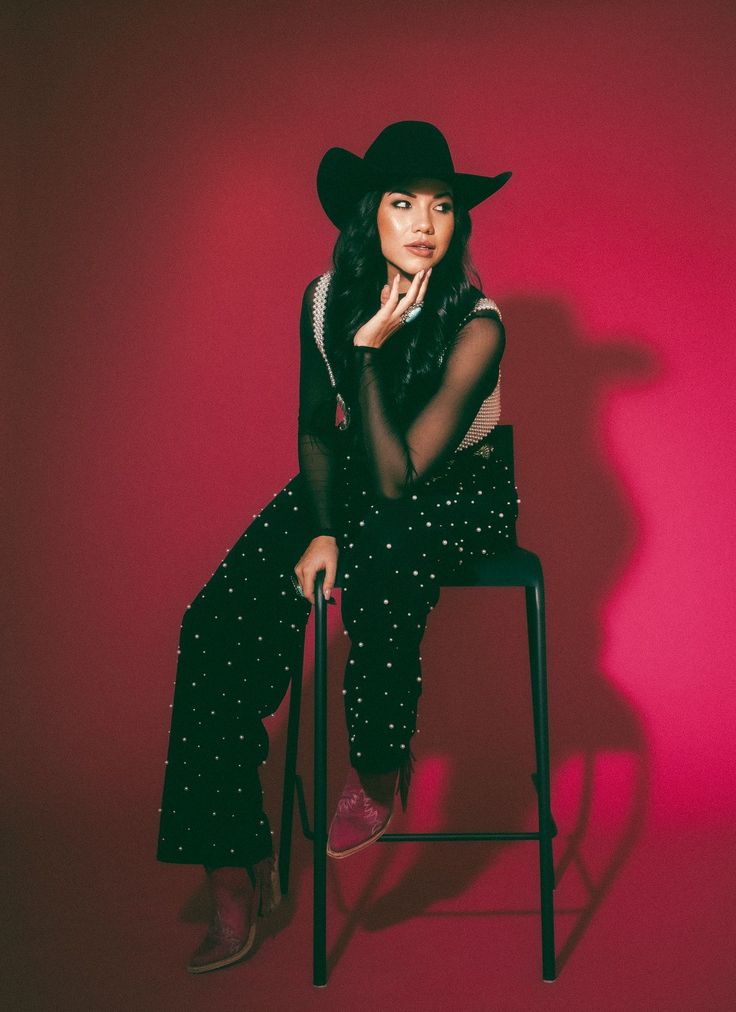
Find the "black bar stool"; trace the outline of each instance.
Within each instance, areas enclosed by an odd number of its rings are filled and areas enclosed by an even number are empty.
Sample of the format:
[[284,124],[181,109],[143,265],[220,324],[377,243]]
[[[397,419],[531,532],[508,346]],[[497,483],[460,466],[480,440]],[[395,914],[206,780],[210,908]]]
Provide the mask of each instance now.
[[[551,810],[546,658],[546,635],[543,572],[539,557],[531,551],[515,546],[504,556],[483,558],[467,566],[458,582],[444,582],[441,586],[484,587],[525,587],[533,720],[537,769],[532,775],[538,802],[538,829],[534,832],[454,832],[386,833],[376,842],[492,840],[537,840],[539,847],[542,971],[542,980],[553,981],[556,976],[553,892],[555,886],[552,841],[557,832]],[[279,853],[281,889],[283,894],[288,893],[293,817],[293,801],[296,793],[303,833],[313,844],[313,984],[322,987],[327,983],[326,925],[327,819],[327,606],[323,593],[324,572],[319,572],[315,581],[314,754],[314,797],[313,828],[310,828],[302,779],[296,772],[302,681],[301,670],[293,676],[289,711]],[[500,452],[513,469],[512,426],[503,424],[492,431],[491,452]],[[342,587],[339,566],[335,587]]]

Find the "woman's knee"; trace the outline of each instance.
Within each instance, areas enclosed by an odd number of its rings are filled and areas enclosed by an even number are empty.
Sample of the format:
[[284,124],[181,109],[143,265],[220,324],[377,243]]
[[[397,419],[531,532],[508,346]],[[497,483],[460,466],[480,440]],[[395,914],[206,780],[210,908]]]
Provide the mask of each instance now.
[[270,538],[281,541],[284,536],[299,539],[307,532],[309,523],[309,504],[304,479],[302,473],[297,473],[279,492],[275,493],[271,500],[255,514],[245,533],[249,536],[262,530]]
[[185,607],[182,617],[182,625],[191,624],[199,617],[204,617],[204,615],[209,609],[210,594],[212,583],[212,576],[200,589]]
[[431,565],[434,554],[432,547],[436,539],[429,535],[429,528],[424,526],[425,518],[415,503],[408,503],[406,499],[380,500],[363,518],[355,533],[351,550],[351,559],[353,564],[388,580],[396,576],[401,579],[414,570],[421,570]]
[[367,618],[373,619],[385,617],[393,620],[410,615],[416,617],[429,611],[439,600],[441,582],[439,568],[428,552],[420,550],[412,554],[399,547],[399,542],[395,537],[393,541],[365,541],[360,552],[352,556],[351,563],[345,570],[343,585],[343,616],[347,624]]

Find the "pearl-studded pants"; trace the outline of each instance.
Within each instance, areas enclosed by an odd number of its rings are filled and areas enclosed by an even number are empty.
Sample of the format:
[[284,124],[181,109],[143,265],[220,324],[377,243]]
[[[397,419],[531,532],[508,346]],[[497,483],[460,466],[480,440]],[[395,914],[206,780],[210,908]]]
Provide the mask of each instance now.
[[[251,865],[272,853],[272,833],[265,813],[258,769],[268,756],[269,741],[263,720],[277,709],[286,694],[292,673],[303,664],[304,633],[312,605],[295,593],[289,576],[309,543],[304,478],[298,473],[256,516],[185,611],[182,622],[160,822],[157,860],[212,865]],[[476,556],[501,554],[516,543],[517,491],[502,461],[474,454],[471,449],[455,455],[442,472],[400,500],[378,498],[368,483],[366,464],[343,459],[342,495],[344,528],[340,537],[341,613],[351,646],[342,684],[352,766],[362,771],[383,772],[397,768],[408,754],[422,688],[420,646],[429,613],[438,602],[442,580]]]

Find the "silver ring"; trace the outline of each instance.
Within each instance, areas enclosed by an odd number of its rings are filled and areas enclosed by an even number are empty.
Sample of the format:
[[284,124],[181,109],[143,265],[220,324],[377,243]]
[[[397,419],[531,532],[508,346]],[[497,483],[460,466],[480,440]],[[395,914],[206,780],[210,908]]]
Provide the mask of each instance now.
[[423,306],[423,302],[417,302],[407,310],[401,314],[400,319],[402,323],[408,323],[417,316],[418,316],[421,311]]

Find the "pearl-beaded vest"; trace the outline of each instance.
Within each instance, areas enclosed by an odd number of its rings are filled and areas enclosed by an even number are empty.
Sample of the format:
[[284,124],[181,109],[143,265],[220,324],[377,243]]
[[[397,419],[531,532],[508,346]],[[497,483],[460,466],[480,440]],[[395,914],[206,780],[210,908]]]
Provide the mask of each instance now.
[[[499,368],[499,377],[496,385],[491,394],[483,401],[479,410],[465,435],[453,452],[463,450],[487,436],[499,422],[501,406],[500,399],[500,387],[501,377]],[[328,271],[321,275],[315,289],[313,308],[313,327],[315,341],[326,365],[332,387],[337,388],[333,372],[325,352],[324,343],[324,323],[327,294],[333,271]],[[482,309],[491,309],[496,311],[501,319],[500,310],[493,300],[481,296],[476,302],[473,308],[463,319],[458,328],[462,327],[476,312]],[[338,401],[344,408],[344,402],[340,394],[336,391]]]

